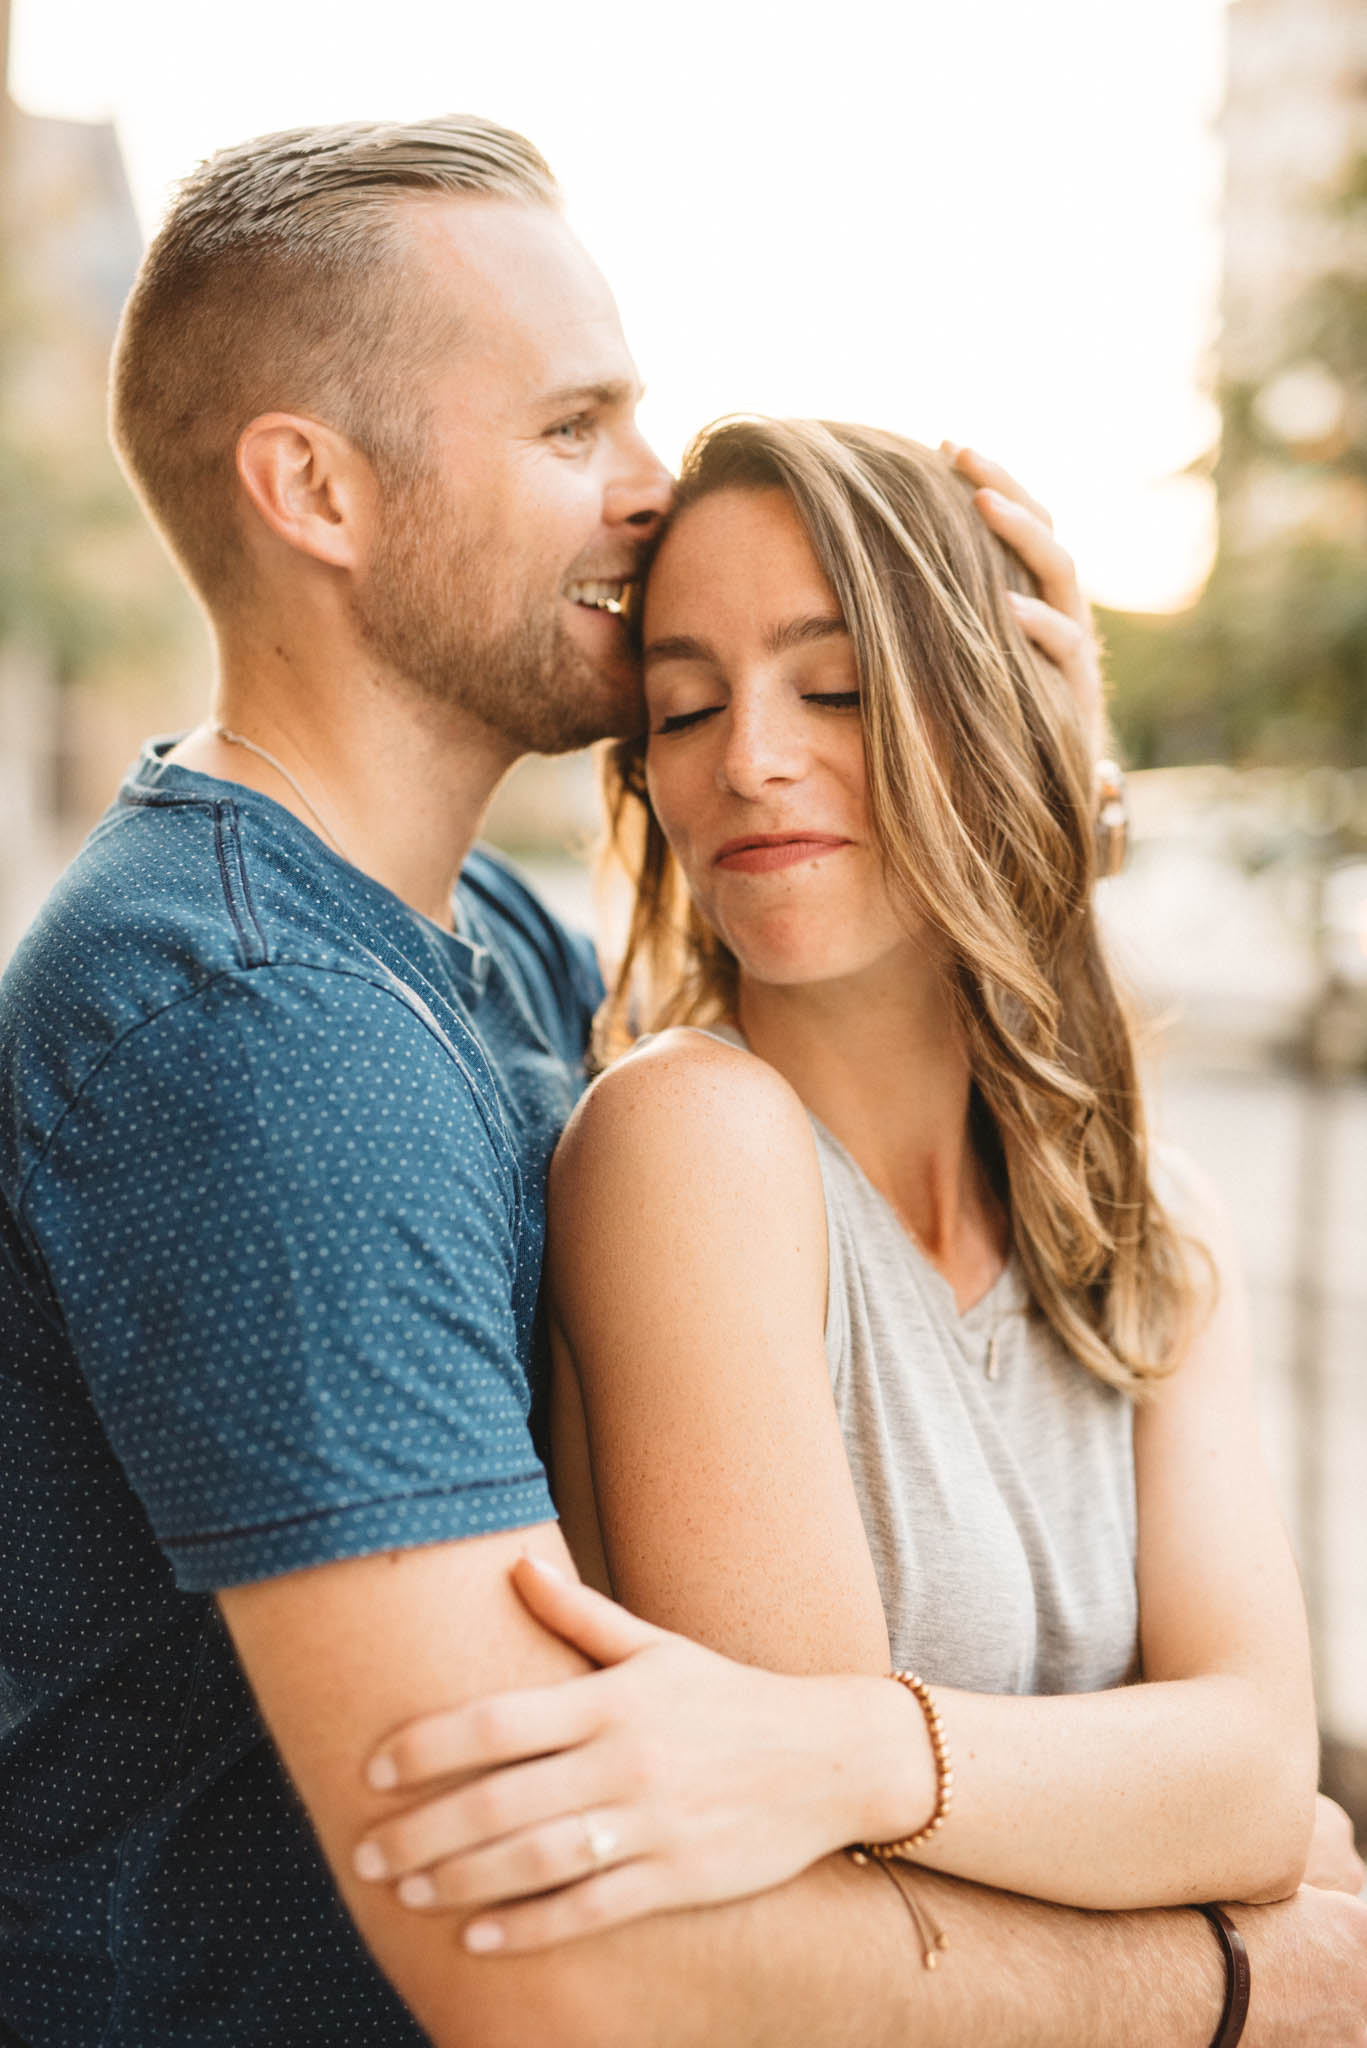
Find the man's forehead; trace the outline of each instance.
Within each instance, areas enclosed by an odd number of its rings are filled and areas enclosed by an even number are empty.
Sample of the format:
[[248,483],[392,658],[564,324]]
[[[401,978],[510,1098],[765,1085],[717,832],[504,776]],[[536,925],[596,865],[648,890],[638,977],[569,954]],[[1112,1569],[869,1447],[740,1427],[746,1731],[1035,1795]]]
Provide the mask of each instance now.
[[605,279],[561,215],[548,205],[495,195],[432,195],[403,202],[406,229],[426,273],[426,288],[440,296],[449,294],[451,310],[470,340],[504,338],[513,330],[526,335],[587,333],[618,336],[621,360],[600,371],[585,370],[585,376],[635,374],[626,357],[615,301]]

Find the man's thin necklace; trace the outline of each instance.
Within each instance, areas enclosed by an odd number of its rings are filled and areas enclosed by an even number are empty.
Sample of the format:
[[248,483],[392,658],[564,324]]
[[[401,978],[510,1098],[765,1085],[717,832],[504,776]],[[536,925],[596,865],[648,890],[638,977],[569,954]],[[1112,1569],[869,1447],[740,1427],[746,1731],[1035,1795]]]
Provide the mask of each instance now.
[[253,753],[272,766],[295,793],[342,858],[350,864],[355,865],[337,832],[306,793],[292,773],[271,753],[259,744],[219,723],[215,723],[211,728],[215,735],[227,743],[241,747]]

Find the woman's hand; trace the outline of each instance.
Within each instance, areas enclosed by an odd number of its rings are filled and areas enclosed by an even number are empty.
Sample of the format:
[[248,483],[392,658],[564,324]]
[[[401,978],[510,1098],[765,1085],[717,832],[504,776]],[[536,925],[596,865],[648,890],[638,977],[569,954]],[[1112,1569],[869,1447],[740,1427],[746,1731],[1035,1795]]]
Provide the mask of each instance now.
[[1073,690],[1087,726],[1094,759],[1108,752],[1099,648],[1088,603],[1080,588],[1073,559],[1054,537],[1051,515],[1006,471],[974,451],[945,441],[940,446],[958,472],[979,487],[973,501],[988,527],[1018,555],[1040,584],[1041,599],[1010,592],[1010,601],[1025,633],[1057,667]]
[[[520,1596],[537,1619],[606,1668],[572,1682],[497,1696],[411,1723],[388,1738],[367,1766],[371,1787],[403,1793],[425,1788],[427,1800],[373,1829],[354,1854],[358,1875],[376,1881],[397,1881],[400,1901],[419,1910],[488,1908],[463,1931],[467,1947],[480,1952],[536,1949],[650,1913],[740,1897],[777,1885],[865,1831],[872,1779],[886,1805],[887,1761],[876,1757],[877,1739],[852,1751],[850,1730],[861,1722],[877,1724],[884,1681],[871,1678],[793,1678],[742,1665],[647,1623],[539,1561],[524,1557],[512,1574]],[[934,1800],[928,1745],[911,1742],[914,1719],[895,1729],[910,1799]]]
[[1343,1809],[1323,1794],[1316,1797],[1314,1830],[1302,1883],[1321,1889],[1344,1891],[1355,1896],[1360,1895],[1367,1880],[1367,1869],[1356,1847],[1352,1821]]

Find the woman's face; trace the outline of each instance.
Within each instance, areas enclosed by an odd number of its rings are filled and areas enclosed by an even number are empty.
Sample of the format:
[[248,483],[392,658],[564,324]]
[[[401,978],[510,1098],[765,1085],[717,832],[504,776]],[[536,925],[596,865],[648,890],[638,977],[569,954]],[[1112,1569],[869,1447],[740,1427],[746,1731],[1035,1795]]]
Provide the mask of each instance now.
[[645,685],[649,723],[647,778],[653,806],[700,910],[753,981],[790,986],[856,975],[913,946],[908,919],[894,908],[870,826],[854,651],[836,601],[785,491],[730,488],[685,509],[670,529],[650,572],[644,609]]

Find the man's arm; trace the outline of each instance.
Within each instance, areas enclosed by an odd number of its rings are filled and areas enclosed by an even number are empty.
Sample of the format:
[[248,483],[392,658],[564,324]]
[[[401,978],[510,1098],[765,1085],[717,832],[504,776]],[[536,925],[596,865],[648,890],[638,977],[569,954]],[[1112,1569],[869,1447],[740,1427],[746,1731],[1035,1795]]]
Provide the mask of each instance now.
[[[539,1954],[475,1957],[462,1948],[453,1916],[407,1910],[390,1887],[364,1883],[351,1869],[355,1844],[398,1803],[369,1789],[364,1762],[384,1736],[438,1699],[459,1703],[508,1686],[538,1686],[585,1669],[577,1652],[536,1625],[509,1588],[508,1564],[525,1550],[570,1569],[557,1530],[542,1527],[344,1562],[231,1590],[219,1600],[274,1737],[302,1795],[343,1898],[377,1961],[438,2048],[628,2048],[848,2048],[982,2048],[1093,2048],[1205,2048],[1216,2030],[1224,1978],[1211,1930],[1191,1912],[1112,1917],[1050,1907],[918,1873],[914,1880],[952,1941],[943,1969],[925,1972],[902,1905],[880,1874],[831,1857],[792,1883],[741,1903],[657,1917]],[[1255,1959],[1255,2026],[1244,2038],[1257,2048],[1331,2048],[1365,2038],[1349,2016],[1367,2009],[1367,1914],[1353,1902],[1318,1892],[1280,1906],[1239,1911]]]

